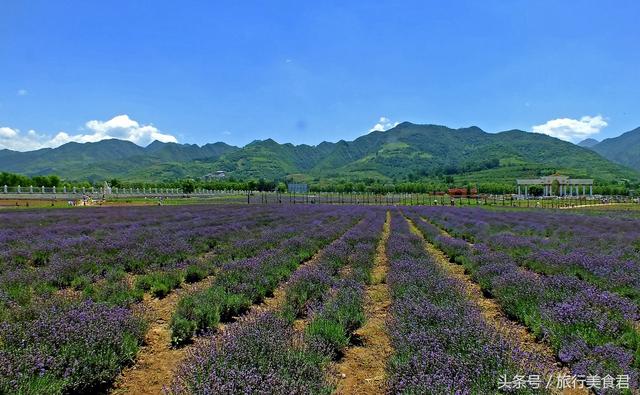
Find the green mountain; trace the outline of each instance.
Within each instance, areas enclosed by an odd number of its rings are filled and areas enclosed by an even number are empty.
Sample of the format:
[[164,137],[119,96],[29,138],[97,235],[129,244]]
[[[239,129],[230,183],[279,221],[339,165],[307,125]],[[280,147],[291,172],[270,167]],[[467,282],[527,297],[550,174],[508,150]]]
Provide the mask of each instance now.
[[55,173],[66,179],[96,181],[114,177],[134,181],[161,181],[187,177],[199,178],[209,173],[221,170],[238,179],[290,179],[318,183],[333,181],[367,181],[394,182],[441,179],[446,176],[453,176],[456,183],[477,182],[512,184],[516,177],[535,177],[557,171],[573,177],[589,177],[603,183],[616,182],[621,179],[638,180],[640,176],[638,172],[611,162],[591,150],[544,135],[515,130],[498,133],[487,133],[476,127],[453,129],[436,125],[418,125],[405,122],[388,131],[370,133],[352,141],[324,142],[316,146],[281,144],[271,139],[255,141],[241,148],[219,143],[202,146],[155,142],[144,148],[128,142],[111,140],[88,144],[68,143],[58,148],[26,152],[0,151],[0,170],[34,175]]
[[612,161],[640,171],[640,128],[636,128],[617,137],[606,139],[590,148]]
[[53,149],[48,148],[27,152],[18,152],[7,150],[0,150],[0,171],[19,173],[31,176],[38,175],[56,174],[66,179],[98,181],[116,177],[122,179],[143,181],[149,176],[151,181],[167,180],[191,176],[194,171],[206,171],[211,164],[225,154],[239,149],[223,143],[208,144],[201,147],[196,145],[154,142],[148,146],[143,148],[131,142],[113,139],[93,143],[68,143]]
[[583,147],[587,148],[591,148],[598,144],[599,142],[598,140],[591,138],[587,138],[578,143],[577,145]]

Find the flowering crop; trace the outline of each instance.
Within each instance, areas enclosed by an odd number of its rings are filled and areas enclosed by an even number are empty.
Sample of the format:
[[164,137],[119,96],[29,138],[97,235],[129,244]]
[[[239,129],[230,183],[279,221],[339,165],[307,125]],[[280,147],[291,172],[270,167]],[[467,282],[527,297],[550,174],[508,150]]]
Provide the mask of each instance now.
[[[578,374],[617,375],[628,374],[634,387],[638,386],[637,353],[640,348],[639,336],[634,324],[640,315],[636,304],[625,298],[602,289],[576,276],[567,275],[563,269],[559,274],[546,273],[541,276],[520,265],[517,255],[510,253],[509,248],[519,249],[528,244],[527,240],[521,241],[515,236],[509,236],[510,241],[503,237],[499,247],[490,242],[457,248],[451,246],[460,246],[461,240],[446,236],[437,236],[433,240],[453,260],[463,264],[487,294],[493,295],[508,315],[526,325],[540,338],[550,343],[561,361],[567,364]],[[421,215],[430,214],[448,224],[448,229],[479,229],[479,234],[471,237],[477,242],[489,237],[482,231],[494,227],[503,229],[513,226],[507,218],[504,224],[484,225],[491,222],[482,219],[483,213],[477,215],[484,224],[476,227],[465,216],[469,214],[461,211],[462,218],[456,218],[456,212],[452,211],[437,214],[420,210]],[[433,225],[420,220],[418,214],[412,216],[425,235],[433,234]],[[548,226],[538,225],[538,231],[544,233]],[[564,240],[572,240],[573,236],[565,233]],[[565,218],[566,222],[571,222],[569,218]]]
[[232,261],[222,265],[210,288],[185,297],[179,302],[177,311],[172,318],[172,340],[177,344],[188,342],[196,333],[214,329],[220,321],[227,321],[245,311],[251,304],[260,302],[267,296],[271,295],[278,284],[287,279],[299,264],[312,256],[314,252],[326,245],[353,223],[353,216],[344,216],[331,221],[319,222],[308,235],[304,233],[286,240],[280,245],[272,249],[266,250],[254,257]]
[[417,212],[446,229],[455,237],[486,244],[493,250],[505,252],[511,256],[517,264],[544,274],[565,274],[577,277],[598,287],[630,298],[640,304],[640,223],[637,219],[614,218],[581,215],[544,211],[523,211],[511,212],[476,209],[460,209],[460,210],[424,208]]
[[[291,262],[309,255],[314,248],[313,243],[300,236],[304,229],[322,228],[332,232],[320,232],[312,239],[314,243],[324,243],[329,234],[354,218],[349,210],[320,207],[232,207],[191,206],[166,208],[120,208],[8,213],[0,214],[6,221],[0,236],[0,331],[0,392],[47,393],[86,392],[109,383],[123,367],[135,360],[136,352],[144,337],[144,322],[131,312],[147,290],[160,297],[179,285],[185,272],[193,280],[234,265],[230,261],[250,261],[252,257],[279,245]],[[238,279],[236,286],[245,281],[266,286],[260,292],[269,292],[270,285],[248,270],[246,276]],[[229,293],[225,303],[229,316],[233,307],[244,303],[236,293]],[[69,300],[54,288],[68,285],[84,292],[74,293]],[[215,253],[205,261],[194,258],[205,250]],[[285,275],[267,267],[272,261],[266,259],[264,265],[274,278]],[[146,272],[132,282],[130,274]],[[264,296],[252,294],[249,301]]]
[[0,393],[42,393],[87,392],[101,383],[110,381],[117,375],[123,365],[131,363],[134,359],[145,332],[144,322],[133,315],[129,310],[117,307],[111,307],[87,301],[81,303],[57,301],[56,303],[49,303],[33,311],[34,319],[0,323]]
[[[362,283],[367,280],[384,217],[381,210],[369,208],[360,212],[365,218],[321,251],[315,261],[297,270],[285,286],[285,304],[280,311],[252,314],[229,326],[222,335],[203,345],[199,343],[195,352],[180,366],[169,392],[174,393],[274,393],[278,394],[301,393],[330,393],[334,386],[333,381],[324,373],[329,361],[348,345],[351,335],[364,321]],[[292,312],[303,316],[310,312],[310,322],[305,333],[293,331]],[[236,287],[236,292],[253,292],[253,287]],[[321,228],[313,231],[316,236],[323,233]],[[256,272],[259,276],[262,269],[257,268]],[[337,279],[343,275],[350,279]],[[234,283],[227,277],[227,284]]]
[[497,376],[517,371],[518,365],[532,366],[536,361],[505,341],[487,325],[478,309],[467,300],[461,283],[445,275],[431,256],[424,250],[421,239],[411,233],[408,224],[402,216],[396,213],[392,219],[392,229],[387,248],[390,265],[388,280],[392,297],[392,303],[388,325],[395,352],[388,365],[388,393],[497,393]]
[[266,312],[244,318],[233,324],[218,338],[214,338],[202,344],[191,353],[177,371],[172,384],[166,391],[172,394],[239,394],[329,394],[333,386],[326,382],[322,364],[317,362],[322,357],[307,348],[300,335],[296,333],[287,321],[270,312]]

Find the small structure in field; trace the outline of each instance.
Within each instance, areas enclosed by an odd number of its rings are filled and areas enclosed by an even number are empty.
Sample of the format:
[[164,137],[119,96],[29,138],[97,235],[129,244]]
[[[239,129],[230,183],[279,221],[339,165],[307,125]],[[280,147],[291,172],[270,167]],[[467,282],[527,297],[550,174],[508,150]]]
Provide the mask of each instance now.
[[201,177],[202,180],[206,181],[210,181],[218,179],[222,179],[226,177],[225,171],[221,170],[219,170],[214,173],[209,173]]
[[308,184],[304,183],[289,183],[288,185],[287,183],[288,192],[293,193],[298,193],[303,194],[308,192]]
[[477,194],[477,188],[449,188],[447,192],[449,196],[470,196],[475,197]]
[[540,177],[539,179],[517,179],[517,195],[520,197],[529,198],[529,187],[534,185],[543,187],[543,196],[586,196],[588,186],[588,195],[592,197],[593,191],[593,179],[574,179],[557,173],[552,175]]

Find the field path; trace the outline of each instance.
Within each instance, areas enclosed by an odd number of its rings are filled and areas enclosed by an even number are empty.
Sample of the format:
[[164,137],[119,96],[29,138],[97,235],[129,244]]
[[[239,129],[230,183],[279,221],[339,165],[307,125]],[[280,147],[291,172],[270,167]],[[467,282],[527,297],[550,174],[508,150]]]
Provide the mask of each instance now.
[[[171,317],[181,297],[186,294],[209,287],[216,276],[212,275],[199,282],[192,284],[183,284],[183,287],[172,292],[164,299],[153,298],[146,294],[143,303],[144,309],[151,317],[151,324],[146,336],[146,343],[139,352],[135,365],[124,370],[114,384],[111,394],[161,394],[164,386],[170,386],[175,371],[179,365],[192,350],[211,337],[195,337],[192,344],[178,348],[171,347],[171,331],[169,326]],[[285,281],[274,290],[273,296],[267,298],[261,303],[252,305],[248,311],[242,315],[257,314],[265,310],[272,311],[279,309],[285,299]],[[306,265],[313,265],[323,254],[325,247],[317,251],[312,257],[298,265],[297,270]],[[214,336],[220,335],[227,327],[228,323],[220,323]],[[302,325],[298,321],[296,325]],[[349,227],[345,232],[353,227]]]
[[163,299],[153,298],[146,292],[142,304],[143,312],[148,315],[150,323],[145,339],[145,344],[138,353],[135,364],[122,372],[113,384],[112,394],[161,394],[163,386],[169,384],[176,367],[191,347],[198,343],[197,337],[193,344],[179,348],[171,347],[171,337],[170,320],[180,298],[184,295],[210,286],[216,275],[212,275],[196,283],[190,284],[184,283],[181,288],[176,289]]
[[385,370],[387,361],[392,352],[391,342],[386,330],[386,318],[391,301],[386,279],[388,268],[388,262],[386,254],[386,245],[389,237],[391,214],[387,211],[382,237],[377,247],[376,260],[372,275],[372,284],[366,287],[365,306],[364,306],[367,319],[365,325],[359,329],[355,333],[361,344],[347,348],[345,354],[336,366],[340,378],[336,393],[341,394],[377,394],[384,393],[385,383]]
[[[451,262],[443,252],[425,239],[412,220],[406,218],[412,231],[423,239],[425,250],[430,254],[449,276],[460,281],[468,298],[478,307],[486,322],[492,327],[507,341],[518,348],[535,356],[537,361],[547,372],[555,377],[561,374],[571,375],[569,369],[563,366],[556,360],[555,353],[547,344],[537,341],[534,335],[524,326],[508,318],[494,299],[484,296],[479,285],[472,280],[470,276],[466,274],[463,266]],[[572,388],[557,392],[564,394],[589,394],[587,389]],[[441,230],[443,234],[448,235],[445,231]],[[420,220],[428,222],[424,219]]]

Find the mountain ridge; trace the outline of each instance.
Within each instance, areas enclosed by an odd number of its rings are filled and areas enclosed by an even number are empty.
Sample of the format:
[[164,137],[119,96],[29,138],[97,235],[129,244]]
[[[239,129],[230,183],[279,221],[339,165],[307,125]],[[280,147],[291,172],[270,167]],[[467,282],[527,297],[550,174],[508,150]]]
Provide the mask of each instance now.
[[114,139],[85,144],[68,143],[59,147],[26,152],[0,150],[0,171],[16,172],[32,176],[55,173],[66,179],[98,181],[113,178],[135,181],[162,181],[183,178],[199,178],[207,174],[220,170],[237,179],[287,179],[306,182],[353,181],[397,182],[438,179],[447,175],[456,177],[460,182],[510,182],[516,177],[544,175],[551,171],[560,171],[575,177],[592,177],[607,183],[622,179],[639,180],[639,172],[611,162],[592,150],[542,134],[531,133],[515,129],[490,134],[476,126],[454,129],[441,125],[421,125],[404,122],[386,131],[374,131],[358,137],[352,141],[322,142],[316,145],[279,143],[272,139],[255,140],[243,147],[236,147],[220,142],[201,145],[153,142],[144,148],[127,141]]
[[589,148],[591,149],[615,163],[630,167],[636,170],[640,171],[640,127],[622,134],[616,137],[606,139]]

